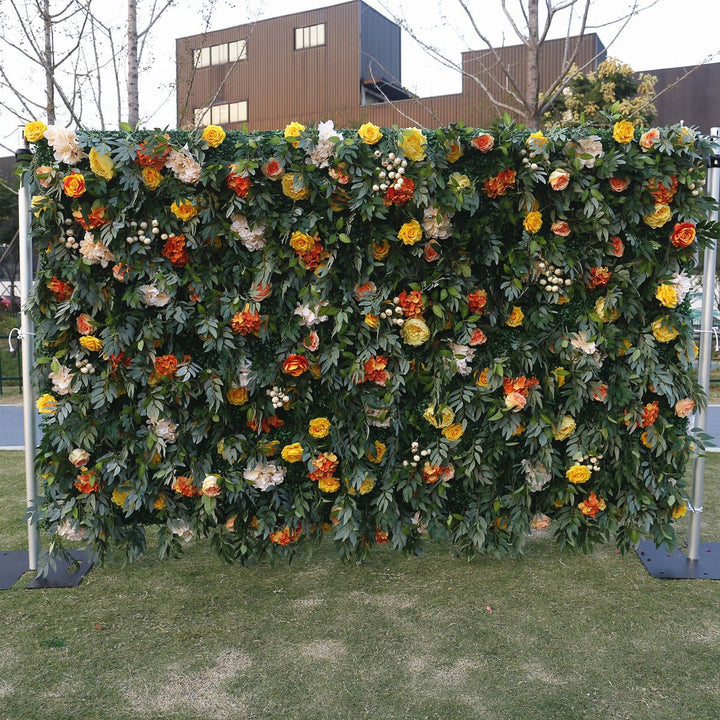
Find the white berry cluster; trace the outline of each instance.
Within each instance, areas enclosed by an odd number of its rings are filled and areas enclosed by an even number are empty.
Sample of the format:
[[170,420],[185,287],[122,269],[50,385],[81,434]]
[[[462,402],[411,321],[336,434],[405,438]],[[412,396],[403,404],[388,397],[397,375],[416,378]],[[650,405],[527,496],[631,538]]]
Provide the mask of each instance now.
[[274,409],[279,409],[283,408],[284,404],[290,402],[290,397],[286,392],[286,390],[278,386],[274,386],[266,391],[266,395],[270,397],[272,405]]
[[[389,186],[393,186],[395,190],[400,190],[404,181],[404,176],[407,166],[407,160],[394,153],[390,153],[386,158],[382,158],[381,164],[383,168],[378,174],[379,184],[374,184],[372,188],[374,192],[385,192]],[[382,157],[380,150],[376,150],[373,155],[378,158]]]
[[431,454],[429,449],[420,449],[418,441],[413,441],[411,445],[412,461],[404,460],[402,464],[404,468],[405,467],[409,467],[416,468],[421,459]]
[[547,293],[554,293],[561,294],[564,286],[568,287],[572,284],[572,280],[568,278],[564,278],[562,268],[540,261],[537,266],[539,275],[539,284],[544,288]]
[[148,225],[147,221],[143,221],[138,224],[135,220],[130,222],[130,234],[126,237],[127,244],[133,244],[138,242],[147,246],[151,244],[152,236],[160,235],[160,239],[167,240],[169,236],[165,233],[161,233],[158,221],[154,218],[150,223],[150,237],[147,233]]
[[[75,235],[75,230],[71,227],[67,227],[64,232],[64,237],[60,238],[68,249],[79,249],[79,243]],[[72,221],[70,219],[66,219],[65,222],[66,225],[70,225]]]
[[384,317],[389,320],[393,324],[402,327],[405,321],[403,317],[403,310],[399,303],[400,302],[399,297],[393,297],[393,307],[380,312],[380,317]]
[[600,471],[600,462],[603,458],[603,455],[599,454],[595,455],[585,455],[578,459],[577,463],[585,465],[590,468],[591,471],[596,472]]
[[82,374],[91,374],[95,373],[95,368],[91,362],[85,358],[78,357],[75,362],[75,367],[79,369]]

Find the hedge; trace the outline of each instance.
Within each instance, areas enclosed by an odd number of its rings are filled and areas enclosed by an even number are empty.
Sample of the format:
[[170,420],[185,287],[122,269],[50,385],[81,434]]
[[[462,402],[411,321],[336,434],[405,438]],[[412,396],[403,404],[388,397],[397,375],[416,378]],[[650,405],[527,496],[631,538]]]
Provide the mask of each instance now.
[[34,240],[44,251],[32,302],[37,334],[37,375],[45,424],[36,466],[43,480],[42,522],[51,535],[53,553],[80,539],[100,558],[121,549],[132,559],[146,551],[145,526],[158,525],[160,554],[176,554],[193,536],[210,536],[217,551],[230,562],[289,555],[331,537],[343,559],[362,558],[376,542],[417,553],[425,538],[447,538],[461,553],[517,556],[531,530],[551,526],[560,545],[586,549],[609,539],[625,551],[643,537],[674,547],[673,520],[686,512],[684,473],[692,445],[688,416],[704,398],[691,372],[695,351],[687,297],[694,255],[718,230],[705,219],[713,201],[703,193],[707,141],[681,125],[637,131],[625,120],[608,129],[560,128],[532,133],[505,120],[487,131],[455,125],[434,131],[375,127],[337,131],[330,122],[309,129],[295,122],[280,132],[162,131],[76,132],[35,122],[25,128],[34,152],[22,169],[33,190]]

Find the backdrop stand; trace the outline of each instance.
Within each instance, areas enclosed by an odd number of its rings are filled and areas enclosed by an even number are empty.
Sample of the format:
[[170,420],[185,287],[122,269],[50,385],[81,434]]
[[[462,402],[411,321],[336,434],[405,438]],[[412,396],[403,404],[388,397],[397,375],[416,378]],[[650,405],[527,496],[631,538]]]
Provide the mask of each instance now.
[[[691,514],[691,521],[686,555],[678,550],[671,554],[661,547],[656,549],[654,542],[645,540],[639,543],[636,551],[649,573],[654,577],[668,579],[709,579],[720,580],[720,542],[700,543],[700,528],[703,509],[703,499],[705,464],[705,453],[695,457],[693,469],[692,502],[687,504]],[[712,242],[704,251],[703,288],[699,359],[698,380],[707,397],[709,392],[715,295],[717,242],[714,238]],[[712,127],[711,134],[715,141],[714,152],[708,159],[707,191],[716,201],[720,201],[720,127]],[[707,426],[707,407],[698,410],[695,427],[703,433]],[[715,221],[719,220],[717,211],[710,216]]]
[[[28,511],[28,551],[0,551],[0,589],[10,589],[27,571],[37,571],[40,542],[38,525],[35,515],[38,495],[34,464],[37,445],[36,438],[36,421],[32,375],[34,360],[34,334],[33,321],[26,307],[32,291],[33,279],[32,263],[31,212],[29,188],[22,183],[18,191],[18,211],[19,217],[18,240],[19,246],[21,317],[18,337],[22,343],[22,378],[25,458],[26,504]],[[38,576],[28,584],[27,588],[48,587],[70,587],[78,584],[93,564],[89,556],[80,551],[72,551],[73,562],[60,558],[55,561],[55,567],[42,577]],[[30,153],[23,136],[23,146],[16,151],[16,160],[25,159]]]

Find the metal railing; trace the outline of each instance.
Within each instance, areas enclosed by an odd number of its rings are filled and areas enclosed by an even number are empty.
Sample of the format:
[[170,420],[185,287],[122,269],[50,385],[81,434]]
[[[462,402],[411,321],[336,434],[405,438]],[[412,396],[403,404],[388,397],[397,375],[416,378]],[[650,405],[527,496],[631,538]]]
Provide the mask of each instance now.
[[22,355],[20,343],[15,342],[15,352],[11,353],[7,334],[0,335],[0,397],[12,387],[14,392],[22,392]]

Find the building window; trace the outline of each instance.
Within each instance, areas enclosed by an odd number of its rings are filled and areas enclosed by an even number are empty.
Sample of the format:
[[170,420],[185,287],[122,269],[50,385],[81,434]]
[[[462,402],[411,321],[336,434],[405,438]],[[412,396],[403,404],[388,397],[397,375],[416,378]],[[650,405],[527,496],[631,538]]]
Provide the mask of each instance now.
[[297,50],[325,45],[325,23],[298,28],[295,28],[295,49]]
[[238,102],[224,103],[194,109],[194,120],[196,126],[210,124],[221,125],[231,123],[238,123],[247,121],[248,117],[248,100]]
[[201,68],[213,65],[219,65],[247,59],[247,40],[240,40],[201,48],[193,50],[194,67]]

